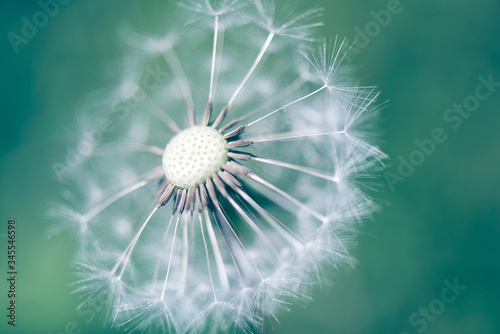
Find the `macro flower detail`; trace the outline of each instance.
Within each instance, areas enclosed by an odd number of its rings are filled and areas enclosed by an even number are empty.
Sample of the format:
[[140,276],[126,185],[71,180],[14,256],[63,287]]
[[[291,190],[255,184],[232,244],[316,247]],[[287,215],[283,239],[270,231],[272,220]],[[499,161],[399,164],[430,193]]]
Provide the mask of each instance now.
[[222,134],[212,127],[202,126],[194,126],[183,131],[177,135],[170,141],[165,150],[163,157],[163,167],[166,179],[171,184],[179,189],[190,189],[203,183],[211,177],[212,173],[218,173],[223,165],[227,162],[227,142]]
[[291,8],[277,9],[272,1],[257,0],[183,1],[173,16],[185,23],[180,30],[170,28],[160,35],[139,33],[129,27],[122,27],[122,34],[133,59],[122,72],[117,88],[97,93],[87,109],[92,118],[104,117],[112,123],[113,129],[92,142],[90,154],[75,171],[76,183],[56,212],[65,221],[59,229],[75,229],[78,246],[78,280],[73,284],[82,301],[80,308],[95,304],[107,321],[128,331],[194,333],[261,332],[267,319],[272,319],[290,304],[309,298],[311,287],[322,280],[323,268],[353,263],[348,251],[360,220],[370,216],[375,206],[366,191],[369,182],[383,166],[385,155],[372,141],[378,93],[375,88],[349,84],[348,43],[338,40],[329,43],[313,38],[321,10],[316,8],[295,15]]

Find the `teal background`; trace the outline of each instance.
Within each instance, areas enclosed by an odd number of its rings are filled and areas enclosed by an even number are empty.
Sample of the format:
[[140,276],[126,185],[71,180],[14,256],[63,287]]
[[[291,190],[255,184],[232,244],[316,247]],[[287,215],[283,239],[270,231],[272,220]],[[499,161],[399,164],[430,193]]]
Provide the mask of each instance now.
[[[415,141],[430,138],[433,129],[442,128],[447,137],[404,182],[397,183],[393,192],[387,185],[374,195],[382,208],[359,235],[359,247],[353,252],[358,261],[356,269],[335,274],[332,285],[315,288],[314,301],[305,306],[293,306],[290,312],[279,315],[280,323],[266,328],[266,333],[376,333],[385,334],[418,333],[422,326],[412,326],[408,318],[421,307],[436,306],[446,281],[457,281],[468,287],[434,319],[428,323],[425,333],[483,334],[500,333],[500,177],[499,173],[500,161],[500,86],[455,130],[442,118],[447,110],[475,93],[479,75],[500,82],[500,2],[495,0],[401,1],[402,12],[391,17],[391,22],[378,33],[353,61],[359,68],[357,76],[363,84],[378,84],[382,92],[381,101],[389,101],[382,113],[382,146],[392,159],[388,171],[397,174],[401,156],[406,159],[417,149]],[[36,1],[10,1],[0,3],[1,54],[0,187],[1,191],[0,224],[0,333],[120,333],[105,328],[95,319],[87,323],[90,314],[76,314],[76,297],[70,293],[72,246],[63,236],[47,239],[44,235],[50,222],[46,217],[49,201],[56,199],[62,188],[51,169],[51,163],[66,153],[60,129],[74,118],[78,97],[90,90],[98,75],[90,71],[96,63],[111,56],[108,43],[113,43],[114,26],[132,14],[128,5],[134,1],[71,1],[16,54],[6,37],[8,32],[20,33],[22,16],[32,16],[39,8]],[[325,35],[338,34],[353,40],[356,26],[362,29],[374,19],[370,11],[386,9],[389,1],[353,1],[301,0],[299,6],[306,8],[316,3],[325,8]],[[18,272],[17,327],[6,326],[6,254],[5,233],[8,219],[17,219]]]

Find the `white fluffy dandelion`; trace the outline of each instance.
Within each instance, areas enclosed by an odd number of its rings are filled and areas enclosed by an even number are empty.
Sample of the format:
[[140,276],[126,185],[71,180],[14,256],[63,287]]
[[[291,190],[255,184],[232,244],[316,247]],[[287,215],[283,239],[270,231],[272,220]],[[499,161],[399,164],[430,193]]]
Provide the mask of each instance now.
[[377,89],[349,84],[346,42],[337,40],[329,44],[313,38],[312,29],[318,25],[319,8],[296,14],[276,8],[272,1],[212,0],[184,1],[181,10],[171,14],[189,24],[182,29],[147,35],[124,27],[123,32],[134,65],[123,70],[117,88],[95,94],[87,106],[88,119],[110,123],[93,138],[84,160],[74,170],[80,192],[73,189],[58,212],[65,222],[59,229],[75,228],[79,249],[77,290],[82,298],[81,307],[96,305],[107,321],[126,330],[144,332],[260,332],[266,319],[274,317],[291,303],[307,299],[312,285],[320,281],[324,267],[352,263],[348,250],[359,222],[373,211],[372,201],[365,191],[366,183],[381,167],[385,155],[371,142]]

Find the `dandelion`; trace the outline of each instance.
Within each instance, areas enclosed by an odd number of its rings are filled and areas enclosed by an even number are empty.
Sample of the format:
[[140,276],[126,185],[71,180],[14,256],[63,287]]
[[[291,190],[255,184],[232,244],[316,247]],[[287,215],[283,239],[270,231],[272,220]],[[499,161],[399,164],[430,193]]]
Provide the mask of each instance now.
[[348,44],[338,38],[330,43],[312,37],[321,10],[317,8],[293,15],[289,7],[285,12],[268,0],[185,0],[175,15],[186,24],[167,28],[160,34],[146,34],[124,26],[121,35],[129,48],[127,64],[115,89],[99,90],[87,105],[88,120],[110,123],[92,142],[84,160],[74,171],[77,184],[56,211],[65,223],[57,229],[73,229],[78,247],[78,280],[73,284],[81,299],[80,307],[95,306],[107,321],[128,331],[149,332],[262,332],[266,319],[276,318],[279,312],[293,303],[307,300],[312,286],[322,280],[325,267],[337,267],[354,262],[348,253],[359,221],[369,216],[375,206],[366,192],[367,182],[382,167],[385,156],[373,142],[372,130],[378,93],[375,88],[349,84]]

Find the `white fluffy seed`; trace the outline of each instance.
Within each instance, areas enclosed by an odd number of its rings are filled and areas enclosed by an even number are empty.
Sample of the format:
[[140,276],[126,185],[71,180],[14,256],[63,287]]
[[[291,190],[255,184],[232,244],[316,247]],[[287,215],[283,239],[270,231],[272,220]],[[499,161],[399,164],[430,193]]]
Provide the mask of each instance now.
[[174,185],[179,188],[186,189],[202,183],[215,172],[218,172],[223,164],[227,161],[227,150],[225,147],[227,142],[219,131],[211,127],[201,126],[194,126],[177,134],[167,145],[163,157],[163,168],[167,179]]

